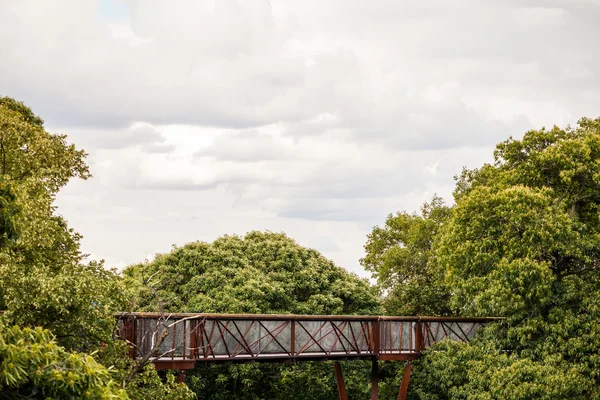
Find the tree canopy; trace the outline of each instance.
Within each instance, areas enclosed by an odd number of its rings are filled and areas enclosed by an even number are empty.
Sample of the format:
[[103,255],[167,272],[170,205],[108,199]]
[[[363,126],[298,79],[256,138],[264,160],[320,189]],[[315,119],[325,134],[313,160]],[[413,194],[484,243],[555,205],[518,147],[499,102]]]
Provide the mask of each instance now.
[[[46,132],[42,121],[26,105],[11,98],[0,97],[0,311],[0,390],[10,398],[138,398],[142,390],[146,398],[192,398],[192,393],[184,386],[175,384],[172,380],[163,384],[151,367],[127,383],[121,378],[131,371],[124,346],[113,338],[115,323],[114,313],[123,310],[126,305],[121,279],[114,271],[106,269],[101,262],[86,262],[79,248],[80,237],[55,210],[54,199],[59,190],[72,178],[87,179],[90,175],[85,159],[85,153],[66,141],[66,136]],[[167,397],[173,392],[179,397]]]
[[400,212],[388,215],[384,227],[376,226],[368,236],[365,246],[366,256],[360,260],[362,265],[377,278],[379,286],[387,294],[384,298],[385,309],[392,315],[449,315],[453,311],[448,307],[449,291],[437,266],[432,257],[432,245],[444,222],[450,216],[450,208],[445,205],[443,199],[435,196],[432,201],[423,205],[421,215]]
[[14,221],[17,213],[18,213],[18,209],[15,203],[16,198],[9,185],[4,183],[3,181],[0,181],[0,248],[5,246],[8,242],[17,238],[18,234],[16,226]]
[[[543,129],[526,132],[521,141],[512,138],[496,146],[495,162],[474,170],[464,170],[457,180],[454,203],[448,215],[429,239],[427,261],[406,263],[403,257],[390,268],[380,261],[370,264],[375,271],[406,270],[408,265],[416,267],[413,275],[436,275],[429,281],[416,281],[414,290],[432,290],[430,281],[445,288],[450,312],[457,315],[476,316],[505,316],[506,321],[492,326],[470,346],[456,343],[446,343],[435,347],[417,364],[412,385],[412,398],[443,399],[459,399],[600,398],[599,383],[600,330],[597,323],[600,318],[600,277],[598,266],[600,239],[599,209],[600,203],[600,120],[582,119],[576,127]],[[398,227],[402,240],[391,250],[371,245],[374,239],[379,240],[381,228],[375,228],[367,247],[367,260],[385,260],[387,253],[400,252],[417,242],[411,235],[413,223]],[[425,214],[412,218],[421,221],[431,218]],[[389,285],[384,275],[378,279],[383,286]],[[391,297],[408,289],[390,290]]]
[[[381,312],[377,293],[367,280],[361,279],[333,263],[314,250],[302,247],[284,234],[254,231],[244,236],[224,236],[211,243],[197,242],[174,248],[170,253],[157,255],[152,262],[133,265],[123,271],[128,288],[133,288],[131,296],[137,310],[156,310],[162,307],[167,311],[176,312],[267,313],[322,314],[350,314],[373,315]],[[337,396],[332,366],[327,363],[302,363],[293,366],[269,365],[242,365],[227,367],[198,368],[187,381],[200,398],[221,399],[277,399],[297,397],[298,390],[302,390],[305,399],[331,399]],[[370,364],[353,362],[344,366],[349,387],[356,393],[368,392]],[[163,305],[156,304],[159,299]]]
[[92,356],[67,352],[61,347],[57,345],[51,333],[41,328],[32,329],[15,326],[10,328],[0,327],[0,386],[3,398],[85,399],[128,399],[125,390],[121,389],[112,378],[110,371],[98,363]]
[[211,243],[196,242],[175,248],[169,254],[160,254],[150,263],[132,265],[123,271],[128,287],[133,288],[136,310],[157,310],[156,298],[161,300],[166,311],[191,312],[258,313],[335,314],[373,314],[378,312],[379,301],[376,293],[366,280],[358,277],[335,265],[316,251],[302,247],[283,233],[249,232],[245,237],[233,236],[224,236]]
[[[87,179],[90,175],[84,161],[85,153],[66,142],[66,136],[48,133],[43,127],[42,120],[37,117],[23,104],[9,98],[0,98],[0,182],[2,186],[2,217],[6,239],[8,232],[13,240],[4,243],[0,257],[0,309],[4,310],[3,318],[7,323],[23,325],[39,325],[51,329],[61,344],[82,350],[90,346],[90,342],[110,337],[109,326],[97,327],[96,321],[99,313],[107,316],[116,309],[110,306],[120,307],[119,299],[121,290],[117,288],[116,278],[98,264],[82,265],[83,256],[79,250],[79,235],[68,227],[64,219],[55,213],[54,198],[59,189],[72,178]],[[94,303],[103,304],[103,308],[95,307]]]

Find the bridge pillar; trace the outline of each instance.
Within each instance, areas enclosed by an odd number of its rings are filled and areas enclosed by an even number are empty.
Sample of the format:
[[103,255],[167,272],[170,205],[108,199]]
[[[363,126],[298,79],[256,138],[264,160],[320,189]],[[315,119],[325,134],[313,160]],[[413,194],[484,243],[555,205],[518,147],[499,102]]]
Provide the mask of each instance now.
[[376,359],[372,361],[371,380],[371,400],[378,400],[378,386],[379,380],[378,363],[377,359]]
[[334,364],[335,375],[336,379],[337,387],[340,400],[348,400],[347,394],[346,391],[345,384],[341,368],[341,366],[337,360]]
[[405,400],[406,398],[409,383],[410,375],[412,368],[412,363],[409,361],[406,365],[404,369],[404,371],[401,383],[398,398],[398,400]]
[[131,359],[137,357],[135,343],[136,345],[136,320],[131,318],[123,320],[123,330],[122,334],[124,339],[128,342],[129,346],[128,350],[128,354]]
[[424,339],[422,323],[419,321],[415,323],[414,331],[415,337],[415,348],[416,352],[420,354],[425,348],[425,343]]

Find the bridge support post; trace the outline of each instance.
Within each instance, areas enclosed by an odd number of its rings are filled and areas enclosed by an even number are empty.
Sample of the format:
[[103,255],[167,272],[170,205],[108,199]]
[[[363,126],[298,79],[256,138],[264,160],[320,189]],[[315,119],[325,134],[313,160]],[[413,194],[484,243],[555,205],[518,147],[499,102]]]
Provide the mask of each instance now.
[[135,343],[136,345],[136,320],[131,318],[124,320],[123,325],[123,334],[124,338],[129,344],[128,354],[131,359],[137,357]]
[[335,375],[337,386],[339,396],[340,400],[348,400],[347,394],[346,391],[345,384],[341,368],[341,366],[337,360],[334,364]]
[[178,375],[177,378],[177,383],[185,383],[186,375],[182,370]]
[[424,340],[423,329],[422,325],[420,321],[416,321],[414,329],[415,339],[415,349],[417,353],[421,353],[424,350],[425,346]]
[[403,375],[402,379],[398,396],[398,400],[405,400],[406,398],[409,383],[410,375],[412,368],[412,363],[409,361],[405,366]]
[[372,360],[371,381],[371,400],[378,400],[378,388],[379,380],[378,363],[377,359]]

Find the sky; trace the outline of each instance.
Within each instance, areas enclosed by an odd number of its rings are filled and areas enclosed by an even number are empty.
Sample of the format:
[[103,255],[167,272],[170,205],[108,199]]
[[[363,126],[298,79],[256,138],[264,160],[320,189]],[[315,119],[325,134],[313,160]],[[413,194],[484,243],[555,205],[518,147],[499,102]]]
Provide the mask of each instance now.
[[86,150],[93,179],[69,183],[57,197],[58,211],[83,236],[82,249],[94,259],[104,259],[107,266],[121,268],[195,240],[211,241],[224,234],[243,234],[251,230],[285,232],[302,245],[314,248],[350,271],[369,277],[359,264],[371,227],[383,224],[387,215],[399,211],[415,212],[436,193],[452,203],[453,177],[465,167],[474,168],[493,160],[494,145],[510,137],[520,138],[528,129],[575,124],[580,117],[600,117],[600,0],[369,0],[217,0],[96,0],[1,0],[0,9],[0,93],[23,101],[45,120],[47,131],[68,134],[68,140]]

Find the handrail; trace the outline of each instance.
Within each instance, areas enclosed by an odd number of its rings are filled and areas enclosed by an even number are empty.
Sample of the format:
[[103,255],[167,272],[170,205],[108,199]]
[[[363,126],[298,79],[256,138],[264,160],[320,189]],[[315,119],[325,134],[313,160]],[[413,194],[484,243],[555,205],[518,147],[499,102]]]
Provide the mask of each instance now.
[[165,312],[161,313],[155,312],[120,312],[115,314],[117,318],[121,318],[129,316],[139,318],[159,318],[164,317],[175,318],[220,319],[243,320],[279,320],[283,319],[298,320],[351,320],[356,321],[367,320],[374,321],[378,320],[444,322],[448,321],[459,322],[492,322],[501,320],[505,317],[467,317],[445,316],[398,316],[364,315],[323,315],[301,314],[238,314],[216,313],[175,313]]

